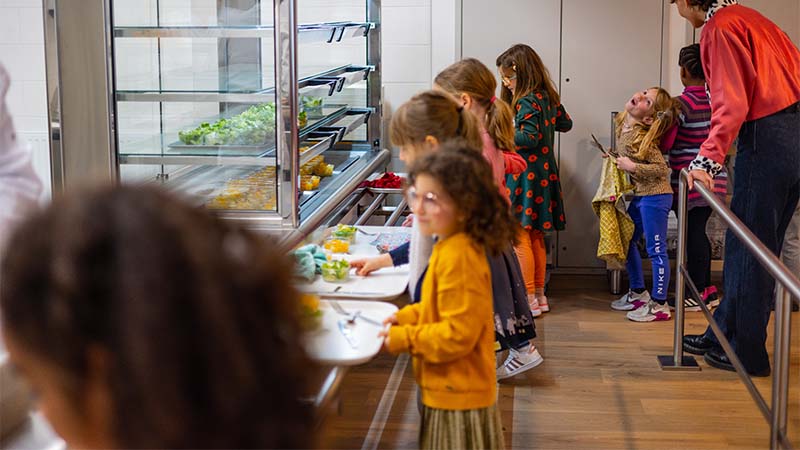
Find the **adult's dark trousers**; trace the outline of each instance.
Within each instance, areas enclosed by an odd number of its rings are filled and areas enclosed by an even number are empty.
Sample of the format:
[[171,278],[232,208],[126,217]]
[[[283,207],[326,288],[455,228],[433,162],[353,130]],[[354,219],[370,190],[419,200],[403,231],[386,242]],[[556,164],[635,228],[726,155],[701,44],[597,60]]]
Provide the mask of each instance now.
[[[745,122],[739,134],[735,181],[731,209],[765,246],[776,255],[780,254],[784,236],[800,196],[800,106],[796,104],[785,110],[757,120]],[[724,298],[713,316],[748,372],[755,373],[769,369],[770,365],[766,348],[767,329],[773,298],[774,280],[730,229],[726,234],[724,272]],[[706,337],[716,341],[710,326],[706,331]]]

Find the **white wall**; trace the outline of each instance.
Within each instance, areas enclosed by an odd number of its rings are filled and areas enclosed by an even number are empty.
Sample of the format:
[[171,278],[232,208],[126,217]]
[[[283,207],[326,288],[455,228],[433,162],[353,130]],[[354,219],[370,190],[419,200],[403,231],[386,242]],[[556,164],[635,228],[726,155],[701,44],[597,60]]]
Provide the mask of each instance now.
[[680,94],[683,90],[683,86],[680,79],[678,64],[678,56],[681,48],[694,42],[694,29],[689,23],[678,14],[677,8],[666,2],[665,8],[668,8],[665,15],[667,22],[665,27],[666,33],[666,50],[663,56],[662,86],[674,95]]

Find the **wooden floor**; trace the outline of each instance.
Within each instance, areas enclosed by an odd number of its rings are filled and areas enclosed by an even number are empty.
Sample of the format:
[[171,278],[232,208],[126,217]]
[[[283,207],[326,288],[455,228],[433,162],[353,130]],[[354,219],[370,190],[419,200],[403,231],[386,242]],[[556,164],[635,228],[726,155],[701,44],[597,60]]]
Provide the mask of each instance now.
[[[611,310],[608,305],[614,297],[609,295],[605,277],[554,277],[549,293],[554,310],[536,321],[538,337],[536,343],[545,359],[543,365],[500,384],[498,404],[501,410],[507,449],[750,449],[769,448],[769,427],[736,374],[709,368],[700,357],[701,372],[661,372],[655,355],[670,353],[674,321],[644,324],[627,321],[622,313]],[[350,371],[341,390],[340,402],[326,419],[321,435],[321,447],[335,449],[416,449],[419,419],[416,403],[416,390],[408,358],[381,354],[371,362]],[[789,422],[790,436],[795,447],[800,448],[800,334],[797,328],[800,314],[794,314],[793,324]],[[702,313],[687,313],[687,333],[699,333],[705,328]],[[760,378],[756,385],[770,402],[771,378]],[[386,389],[392,377],[400,382],[396,391]],[[771,334],[767,347],[772,349]]]

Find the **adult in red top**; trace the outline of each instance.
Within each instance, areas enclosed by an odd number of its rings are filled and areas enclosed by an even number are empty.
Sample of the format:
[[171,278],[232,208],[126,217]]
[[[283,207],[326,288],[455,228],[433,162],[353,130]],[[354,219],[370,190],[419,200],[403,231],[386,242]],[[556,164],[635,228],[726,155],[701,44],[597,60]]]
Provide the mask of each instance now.
[[[722,167],[726,152],[738,135],[736,169],[731,209],[771,251],[779,255],[786,228],[800,196],[800,51],[780,28],[755,10],[740,5],[734,0],[670,0],[677,5],[679,13],[697,28],[704,26],[701,36],[701,58],[712,105],[711,130],[697,157],[690,165],[690,184],[697,182],[709,187]],[[766,376],[771,372],[766,347],[766,330],[772,305],[774,281],[733,234],[729,231],[726,238],[725,281],[725,298],[714,316],[748,372],[754,375]],[[704,335],[689,335],[684,338],[684,349],[688,352],[705,355],[706,362],[719,369],[734,370],[709,328]]]

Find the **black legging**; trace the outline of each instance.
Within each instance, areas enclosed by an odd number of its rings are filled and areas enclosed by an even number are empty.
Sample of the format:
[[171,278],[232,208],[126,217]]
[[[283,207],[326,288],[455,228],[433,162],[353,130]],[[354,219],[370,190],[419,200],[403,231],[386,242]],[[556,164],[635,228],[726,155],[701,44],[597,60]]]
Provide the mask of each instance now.
[[712,211],[711,207],[706,206],[702,207],[694,207],[688,211],[687,238],[687,269],[692,280],[702,295],[704,289],[711,285],[711,245],[706,232],[706,226]]

